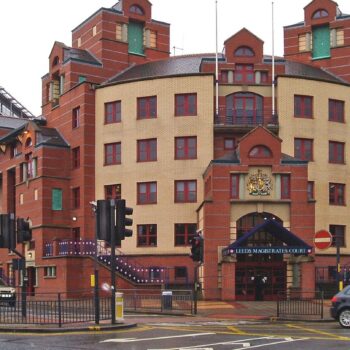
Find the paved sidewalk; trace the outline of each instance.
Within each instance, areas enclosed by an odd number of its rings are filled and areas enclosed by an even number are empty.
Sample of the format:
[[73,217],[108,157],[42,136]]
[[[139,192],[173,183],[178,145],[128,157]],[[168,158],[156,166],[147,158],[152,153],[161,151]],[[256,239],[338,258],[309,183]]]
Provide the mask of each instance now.
[[[203,317],[219,319],[238,319],[273,320],[277,319],[277,301],[245,301],[233,302],[211,301],[198,301],[197,315]],[[292,317],[289,319],[297,320],[320,321],[328,321],[332,320],[329,313],[330,301],[324,301],[323,314],[323,319],[319,316],[300,316]]]

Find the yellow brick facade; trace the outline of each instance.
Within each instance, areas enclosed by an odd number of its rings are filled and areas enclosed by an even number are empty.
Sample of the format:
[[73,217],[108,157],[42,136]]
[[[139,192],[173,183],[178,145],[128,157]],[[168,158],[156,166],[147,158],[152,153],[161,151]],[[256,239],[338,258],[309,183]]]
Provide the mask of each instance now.
[[[350,152],[350,144],[349,140],[350,132],[349,118],[350,114],[350,91],[348,86],[323,82],[314,80],[279,77],[277,90],[279,123],[280,125],[279,136],[282,140],[282,151],[287,154],[294,155],[294,138],[304,138],[313,140],[313,161],[309,162],[308,180],[316,182],[314,190],[316,203],[315,226],[316,231],[323,229],[329,230],[329,225],[346,225],[345,243],[348,248],[342,248],[342,253],[350,253],[349,239],[350,235],[350,218],[349,214],[350,196],[350,184],[349,180],[350,168],[349,156]],[[294,95],[302,95],[313,96],[313,119],[294,118]],[[329,99],[345,101],[345,123],[332,122],[328,120],[328,105]],[[346,206],[329,205],[329,182],[345,184],[346,195],[345,200]],[[345,142],[345,164],[330,164],[328,160],[329,154],[329,141]],[[326,250],[326,254],[335,253],[335,248],[331,248]]]
[[[122,249],[125,254],[189,254],[189,248],[179,247],[174,247],[174,223],[197,223],[197,210],[203,198],[203,184],[202,175],[209,163],[213,158],[213,103],[214,87],[212,75],[177,77],[124,83],[97,89],[96,102],[96,199],[104,199],[104,186],[110,184],[122,184],[122,198],[126,199],[127,206],[133,207],[133,236],[122,242]],[[174,160],[174,138],[180,136],[197,136],[197,159],[191,160]],[[178,204],[174,202],[174,184],[175,180],[197,180],[197,203]],[[197,116],[175,117],[174,95],[186,93],[197,93]],[[157,138],[157,162],[137,162],[137,140]],[[157,181],[157,204],[137,205],[137,182]],[[137,224],[157,224],[157,247],[137,247]],[[157,118],[137,120],[137,97],[157,96]],[[104,143],[121,142],[121,165],[104,166]],[[104,103],[121,100],[121,123],[104,125]]]

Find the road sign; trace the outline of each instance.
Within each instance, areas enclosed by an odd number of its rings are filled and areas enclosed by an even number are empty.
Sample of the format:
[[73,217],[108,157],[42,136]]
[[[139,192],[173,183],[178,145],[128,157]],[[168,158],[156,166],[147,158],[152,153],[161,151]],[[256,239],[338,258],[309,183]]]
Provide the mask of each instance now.
[[326,249],[330,247],[332,243],[333,239],[333,237],[331,233],[325,230],[321,230],[317,232],[316,232],[314,236],[314,243],[315,247],[322,250],[322,249]]

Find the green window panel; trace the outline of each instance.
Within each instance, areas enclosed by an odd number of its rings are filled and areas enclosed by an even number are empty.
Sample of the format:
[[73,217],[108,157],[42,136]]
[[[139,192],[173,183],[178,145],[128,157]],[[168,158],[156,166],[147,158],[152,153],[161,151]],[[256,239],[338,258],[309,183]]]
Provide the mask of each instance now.
[[52,189],[52,210],[56,210],[58,211],[63,209],[62,204],[62,189],[61,189],[56,188]]
[[317,27],[313,28],[313,48],[312,57],[315,59],[325,58],[330,57],[330,31],[328,26],[319,26],[321,27]]
[[128,49],[129,53],[139,54],[142,55],[144,54],[143,47],[143,25],[142,23],[134,22],[130,22],[128,26],[128,45],[129,43]]

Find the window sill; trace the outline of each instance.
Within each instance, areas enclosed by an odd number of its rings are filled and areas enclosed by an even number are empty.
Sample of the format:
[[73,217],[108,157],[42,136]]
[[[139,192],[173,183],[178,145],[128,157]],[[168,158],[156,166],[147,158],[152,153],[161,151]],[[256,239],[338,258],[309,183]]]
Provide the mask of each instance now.
[[312,57],[312,59],[313,61],[325,59],[329,59],[332,57],[329,55],[325,56],[319,57]]
[[146,57],[147,56],[143,53],[139,53],[133,52],[128,51],[128,54],[142,57]]

